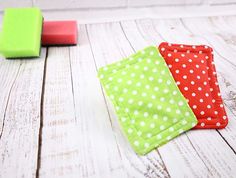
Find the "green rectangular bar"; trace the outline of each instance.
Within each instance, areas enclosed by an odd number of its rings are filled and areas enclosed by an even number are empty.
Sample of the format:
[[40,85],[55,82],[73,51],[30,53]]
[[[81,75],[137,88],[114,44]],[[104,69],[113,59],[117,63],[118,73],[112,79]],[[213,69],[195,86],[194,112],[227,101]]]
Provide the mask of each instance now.
[[37,57],[40,55],[41,39],[42,28],[43,18],[40,9],[36,8],[9,8],[5,9],[4,13],[2,29],[0,41],[0,54],[7,58],[12,58],[33,57]]

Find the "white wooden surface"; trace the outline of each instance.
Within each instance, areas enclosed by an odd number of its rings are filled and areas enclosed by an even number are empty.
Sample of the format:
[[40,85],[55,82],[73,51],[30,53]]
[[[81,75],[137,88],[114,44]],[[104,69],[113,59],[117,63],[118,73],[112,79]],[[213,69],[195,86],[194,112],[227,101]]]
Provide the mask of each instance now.
[[[67,47],[57,47],[43,48],[41,58],[37,59],[13,60],[0,59],[0,178],[11,177],[81,177],[85,178],[136,177],[172,177],[176,178],[189,177],[235,177],[236,173],[236,80],[236,64],[235,60],[236,52],[236,16],[221,16],[217,17],[180,18],[170,19],[142,19],[93,24],[79,24],[79,46]],[[157,45],[162,41],[167,41],[175,43],[202,44],[207,44],[213,47],[215,52],[215,60],[221,90],[229,119],[229,124],[224,130],[196,130],[187,132],[145,156],[137,156],[130,147],[122,133],[111,105],[104,94],[96,75],[99,67],[121,59],[148,45]]]

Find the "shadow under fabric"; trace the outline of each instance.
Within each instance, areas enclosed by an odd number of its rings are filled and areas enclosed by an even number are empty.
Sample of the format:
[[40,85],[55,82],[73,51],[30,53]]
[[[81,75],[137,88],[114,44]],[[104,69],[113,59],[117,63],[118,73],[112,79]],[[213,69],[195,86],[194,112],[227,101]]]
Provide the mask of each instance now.
[[118,119],[123,131],[135,152],[142,155],[167,142],[185,131],[190,129],[196,125],[197,121],[194,114],[179,90],[164,60],[159,53],[156,47],[152,46],[146,48],[127,58],[115,63],[106,66],[99,69],[98,76],[104,89],[114,106]]

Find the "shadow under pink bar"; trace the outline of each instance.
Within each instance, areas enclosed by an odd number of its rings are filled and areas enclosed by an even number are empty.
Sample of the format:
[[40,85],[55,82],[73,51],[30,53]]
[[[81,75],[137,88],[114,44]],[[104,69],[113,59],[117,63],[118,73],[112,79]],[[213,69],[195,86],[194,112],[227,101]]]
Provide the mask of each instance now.
[[42,44],[43,46],[58,45],[76,45],[77,43],[77,25],[76,21],[44,21],[43,26],[42,40]]

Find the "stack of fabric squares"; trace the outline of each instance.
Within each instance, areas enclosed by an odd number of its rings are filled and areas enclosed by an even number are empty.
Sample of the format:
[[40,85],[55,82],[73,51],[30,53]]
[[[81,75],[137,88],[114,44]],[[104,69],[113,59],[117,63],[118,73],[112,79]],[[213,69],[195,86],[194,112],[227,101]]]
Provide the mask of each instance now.
[[127,58],[99,69],[98,76],[105,91],[113,104],[121,126],[123,131],[135,152],[142,155],[165,143],[186,131],[195,128],[212,128],[223,128],[227,125],[228,121],[221,96],[217,81],[216,72],[213,60],[212,49],[207,46],[196,46],[161,43],[159,47],[151,46],[146,48]]

